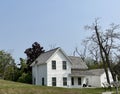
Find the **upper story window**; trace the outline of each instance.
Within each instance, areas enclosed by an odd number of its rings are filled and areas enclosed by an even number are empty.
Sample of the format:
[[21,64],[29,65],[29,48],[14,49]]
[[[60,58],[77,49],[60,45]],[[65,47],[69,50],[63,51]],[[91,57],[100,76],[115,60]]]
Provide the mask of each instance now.
[[54,59],[52,62],[52,69],[56,69],[56,61]]
[[67,68],[67,62],[65,61],[63,61],[63,69],[66,70]]

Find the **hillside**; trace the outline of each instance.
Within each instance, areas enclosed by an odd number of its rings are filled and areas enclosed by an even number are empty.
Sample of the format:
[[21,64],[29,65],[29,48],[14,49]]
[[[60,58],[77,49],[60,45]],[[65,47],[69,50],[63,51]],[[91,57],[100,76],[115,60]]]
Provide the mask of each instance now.
[[88,88],[90,89],[85,88],[79,89],[71,89],[63,88],[49,87],[41,86],[37,86],[26,84],[18,83],[9,81],[1,80],[0,81],[0,94],[102,94],[100,93],[104,91],[104,89],[96,89],[90,88],[92,89]]

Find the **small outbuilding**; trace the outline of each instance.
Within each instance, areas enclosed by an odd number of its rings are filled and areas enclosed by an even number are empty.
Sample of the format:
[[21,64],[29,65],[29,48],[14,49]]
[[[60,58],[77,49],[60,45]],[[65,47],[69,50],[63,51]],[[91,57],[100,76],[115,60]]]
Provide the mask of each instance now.
[[[86,76],[86,78],[88,82],[86,83],[90,86],[95,87],[104,87],[103,83],[107,83],[106,73],[105,73],[104,69],[92,69],[94,70],[90,70],[88,71],[89,75]],[[108,69],[108,71],[110,82],[113,82],[112,76],[110,71]]]

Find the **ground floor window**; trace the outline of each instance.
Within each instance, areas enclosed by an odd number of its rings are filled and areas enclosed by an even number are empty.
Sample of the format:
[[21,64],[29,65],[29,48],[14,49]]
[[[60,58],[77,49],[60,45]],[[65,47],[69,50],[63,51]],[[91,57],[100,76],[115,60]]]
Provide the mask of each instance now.
[[81,77],[78,77],[78,85],[81,85]]
[[72,76],[71,81],[71,85],[74,85],[74,78]]
[[56,86],[56,77],[52,77],[52,86]]
[[67,77],[63,77],[63,86],[67,86]]

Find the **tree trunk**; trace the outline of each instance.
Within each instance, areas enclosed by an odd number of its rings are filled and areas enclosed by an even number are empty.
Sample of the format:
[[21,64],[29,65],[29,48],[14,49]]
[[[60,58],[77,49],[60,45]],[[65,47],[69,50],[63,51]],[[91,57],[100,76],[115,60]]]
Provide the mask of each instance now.
[[109,55],[107,54],[105,55],[107,64],[109,68],[114,82],[116,81],[116,77],[113,69],[111,65],[111,63],[109,59]]
[[[97,24],[96,23],[95,30],[97,38],[100,51],[100,54],[103,62],[103,66],[105,71],[108,84],[110,84],[110,81],[107,67],[106,63],[107,63],[105,59],[104,60],[103,49],[102,50],[103,46],[100,40],[100,36],[98,32]],[[110,88],[111,90],[111,85]]]

